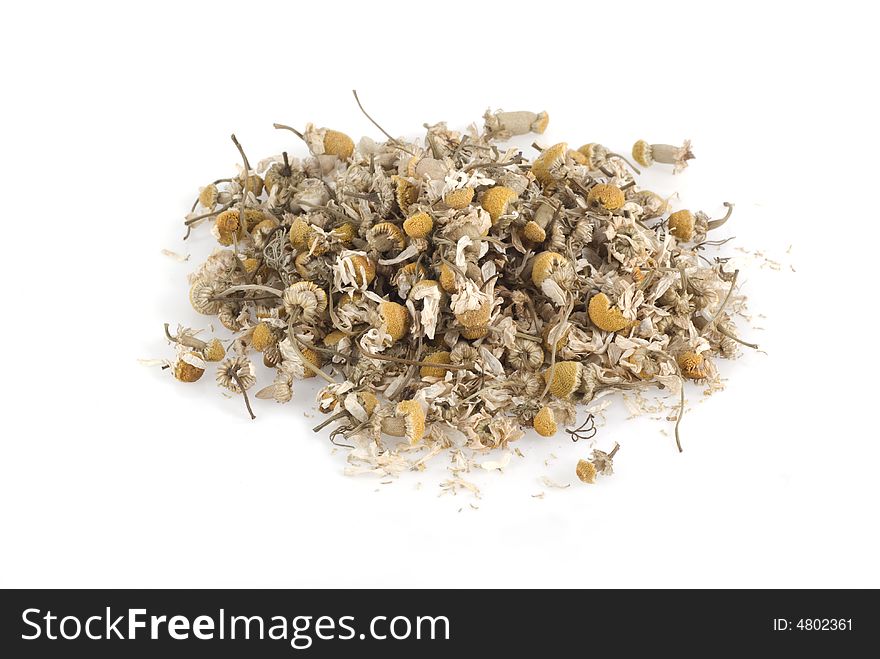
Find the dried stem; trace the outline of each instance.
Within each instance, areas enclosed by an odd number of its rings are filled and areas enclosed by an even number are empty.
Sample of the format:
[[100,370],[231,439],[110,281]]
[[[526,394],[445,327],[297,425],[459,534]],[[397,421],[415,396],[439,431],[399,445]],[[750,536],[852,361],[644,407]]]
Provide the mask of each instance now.
[[349,418],[349,412],[340,412],[328,418],[316,426],[312,428],[313,432],[318,432],[333,422],[340,419],[345,418]]
[[277,300],[279,296],[275,295],[259,296],[255,297],[239,298],[232,298],[221,295],[219,296],[213,296],[207,299],[211,301],[248,303],[251,302],[258,302],[268,300]]
[[733,203],[723,202],[723,206],[727,207],[727,211],[724,217],[717,220],[712,220],[707,223],[707,230],[712,230],[717,228],[723,225],[731,216],[733,211],[734,205]]
[[237,373],[233,371],[231,375],[237,384],[241,392],[243,397],[249,414],[251,419],[253,420],[256,418],[253,412],[245,389],[240,378]]
[[288,327],[288,335],[291,339],[291,345],[301,360],[304,366],[331,384],[338,384],[336,380],[306,359],[297,345],[300,341],[291,330],[290,324]]
[[680,439],[679,427],[685,410],[685,380],[681,373],[680,369],[678,369],[681,383],[680,386],[680,400],[679,413],[678,413],[674,429],[676,445],[680,453],[683,452],[682,445]]
[[355,99],[361,111],[373,125],[381,131],[389,140],[392,143],[399,149],[413,156],[416,155],[403,146],[398,140],[393,137],[383,128],[367,113],[359,99],[356,90],[352,90]]
[[245,189],[247,185],[247,178],[250,172],[249,162],[243,149],[241,145],[234,134],[231,134],[231,139],[235,145],[239,152],[242,158],[244,166],[244,173]]
[[570,435],[573,442],[576,442],[582,439],[587,440],[592,439],[599,432],[595,426],[595,418],[593,414],[588,414],[584,422],[577,429],[566,429],[566,433]]
[[719,308],[713,317],[702,330],[701,335],[705,335],[712,327],[723,312],[731,297],[733,291],[735,287],[739,271],[740,270],[736,270],[733,275],[730,287],[727,294]]
[[223,291],[222,296],[227,296],[232,293],[242,291],[261,291],[273,294],[278,297],[283,296],[284,292],[278,289],[264,285],[256,284],[242,284],[240,285],[233,286]]
[[722,327],[715,328],[721,334],[742,345],[749,347],[753,349],[758,350],[759,348],[758,344],[748,342],[741,339],[733,334]]
[[292,132],[302,140],[305,141],[304,135],[296,129],[290,126],[278,123],[274,123],[273,126],[276,129],[280,129],[287,130]]
[[631,163],[627,158],[620,154],[612,152],[608,152],[607,156],[617,158],[621,160],[627,164],[637,175],[641,174],[640,170]]
[[226,211],[229,207],[231,206],[227,204],[218,210],[196,216],[188,219],[184,222],[185,226],[190,226],[200,221],[220,214]]
[[[248,193],[250,170],[249,162],[243,149],[233,132],[231,139],[241,155],[244,167],[242,191],[239,209],[239,226],[245,227],[245,218],[246,202]],[[237,241],[235,247],[235,253],[237,257],[238,252]]]

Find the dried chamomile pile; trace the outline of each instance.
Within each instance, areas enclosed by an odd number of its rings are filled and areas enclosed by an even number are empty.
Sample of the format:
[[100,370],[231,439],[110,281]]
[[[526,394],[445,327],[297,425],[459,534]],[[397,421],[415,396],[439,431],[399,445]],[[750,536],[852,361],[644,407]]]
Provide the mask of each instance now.
[[[218,246],[189,278],[189,299],[196,312],[217,319],[232,335],[204,341],[193,328],[164,329],[177,354],[166,366],[180,382],[198,382],[207,371],[220,387],[241,398],[252,418],[256,399],[288,403],[298,380],[317,377],[325,381],[316,401],[332,442],[349,449],[347,473],[392,474],[424,468],[429,458],[449,452],[455,474],[476,464],[473,456],[517,441],[528,427],[547,438],[566,428],[573,440],[595,435],[591,414],[579,427],[577,408],[609,393],[658,387],[674,393],[677,443],[686,379],[720,389],[716,362],[737,357],[740,340],[733,319],[746,303],[736,287],[737,273],[727,259],[706,256],[710,232],[729,219],[733,205],[717,220],[698,210],[670,208],[669,200],[638,185],[636,164],[599,144],[533,146],[534,156],[501,145],[511,136],[543,133],[549,121],[546,112],[486,112],[483,125],[458,132],[441,123],[427,126],[423,140],[396,140],[376,124],[387,140],[353,139],[341,131],[309,124],[300,130],[276,123],[287,151],[252,164],[233,134],[243,165],[238,173],[203,186],[186,221],[187,233],[206,224]],[[690,147],[639,142],[632,147],[632,160],[641,167],[668,166],[671,174],[684,169],[693,157]],[[584,483],[611,472],[617,444],[607,452],[596,449],[571,468]],[[274,379],[258,383],[257,360],[274,372]]]

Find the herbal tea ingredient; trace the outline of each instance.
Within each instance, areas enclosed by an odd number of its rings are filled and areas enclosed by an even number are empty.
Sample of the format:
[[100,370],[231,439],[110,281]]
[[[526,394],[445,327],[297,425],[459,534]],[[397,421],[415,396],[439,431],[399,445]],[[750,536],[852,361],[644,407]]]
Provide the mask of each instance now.
[[[288,150],[252,165],[233,134],[243,164],[238,174],[204,185],[186,221],[187,232],[208,222],[219,246],[190,277],[189,300],[197,313],[215,317],[233,336],[227,341],[199,339],[195,329],[164,330],[178,354],[168,365],[176,380],[195,383],[214,362],[216,384],[242,400],[252,418],[252,398],[290,402],[296,380],[318,377],[325,382],[316,400],[333,443],[350,449],[348,473],[392,474],[424,467],[428,459],[449,449],[456,474],[471,464],[465,454],[506,447],[531,427],[544,438],[576,423],[578,407],[608,393],[658,387],[677,393],[676,440],[678,444],[686,378],[720,389],[716,360],[736,358],[741,341],[732,318],[746,303],[736,289],[737,273],[725,258],[707,258],[708,234],[731,217],[732,203],[720,219],[686,208],[671,212],[669,200],[637,186],[639,171],[624,157],[599,144],[537,146],[533,160],[499,141],[547,128],[546,112],[486,112],[484,127],[457,132],[440,123],[428,126],[424,139],[409,142],[389,136],[380,142],[309,124],[302,131],[280,124]],[[693,158],[689,141],[678,147],[637,141],[631,155],[642,166],[669,164],[678,172]],[[597,450],[576,465],[577,478],[588,483],[611,472],[617,445],[608,453]],[[569,434],[574,441],[596,435],[591,415]],[[274,381],[257,388],[256,359],[275,371]]]

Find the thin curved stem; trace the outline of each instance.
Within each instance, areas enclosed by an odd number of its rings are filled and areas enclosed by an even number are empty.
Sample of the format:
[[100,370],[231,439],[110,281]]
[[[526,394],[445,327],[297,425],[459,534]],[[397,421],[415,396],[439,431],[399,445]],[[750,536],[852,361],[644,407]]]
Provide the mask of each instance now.
[[[238,150],[242,158],[244,167],[242,193],[239,208],[239,226],[246,227],[246,203],[250,178],[250,168],[248,160],[244,151],[233,132],[231,139]],[[238,254],[237,242],[235,248],[235,254]]]
[[723,312],[731,297],[733,291],[735,287],[739,271],[739,270],[734,271],[734,272],[730,287],[727,294],[719,308],[703,329],[700,335],[705,335],[707,331],[709,331]]
[[256,284],[242,284],[240,285],[233,286],[224,290],[221,296],[225,297],[232,293],[242,291],[259,291],[271,293],[277,297],[282,297],[284,293],[282,290],[264,285]]
[[393,137],[372,118],[365,110],[359,98],[356,90],[352,90],[355,99],[361,111],[373,125],[377,127],[396,147],[411,155],[416,155],[407,149],[397,140]]
[[721,226],[731,217],[734,208],[734,204],[727,202],[723,202],[723,206],[727,207],[727,211],[724,217],[717,220],[713,220],[707,223],[707,230],[712,230]]
[[288,335],[291,339],[291,345],[301,360],[304,366],[321,377],[330,384],[338,384],[337,381],[304,357],[297,344],[301,341],[288,329]]
[[735,335],[721,327],[715,329],[721,334],[740,344],[753,349],[759,350],[758,344],[748,342],[741,339]]
[[640,175],[641,171],[630,162],[627,158],[620,154],[613,152],[608,152],[608,157],[614,157],[619,159],[625,162],[636,174]]
[[226,211],[229,207],[229,205],[226,205],[221,208],[217,210],[208,213],[202,214],[192,218],[187,219],[184,223],[188,227],[200,221],[220,214]]
[[248,396],[240,378],[236,372],[232,372],[231,375],[237,384],[240,389],[246,405],[249,414],[252,420],[255,420],[256,418],[251,407]]
[[302,140],[305,141],[304,135],[296,129],[290,126],[278,123],[274,123],[273,126],[276,129],[280,129],[287,130],[292,132]]
[[250,170],[249,162],[243,149],[236,137],[235,134],[231,134],[231,139],[235,145],[239,152],[242,158],[245,170],[244,174],[245,184],[245,188],[247,184],[247,178],[249,174]]
[[318,432],[333,422],[340,419],[349,417],[349,413],[344,411],[345,412],[340,412],[328,418],[316,426],[312,428],[313,432]]
[[684,414],[685,404],[685,380],[679,369],[679,377],[681,382],[680,387],[680,400],[679,413],[678,413],[674,429],[676,445],[680,453],[683,452],[682,445],[680,439],[679,427]]

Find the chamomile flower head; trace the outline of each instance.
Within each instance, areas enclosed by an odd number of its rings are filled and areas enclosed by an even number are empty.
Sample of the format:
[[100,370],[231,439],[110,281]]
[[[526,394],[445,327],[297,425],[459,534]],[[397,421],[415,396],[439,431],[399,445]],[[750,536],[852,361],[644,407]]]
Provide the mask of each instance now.
[[556,434],[558,427],[554,412],[549,406],[543,406],[533,419],[533,427],[538,434],[544,437],[549,437]]
[[557,362],[544,371],[544,378],[545,382],[549,382],[549,391],[555,396],[559,398],[567,398],[576,391],[580,382],[582,370],[581,362],[567,361]]
[[626,328],[631,325],[630,321],[626,319],[619,308],[611,305],[610,299],[603,293],[598,293],[591,298],[588,304],[588,312],[590,319],[596,327],[607,332],[617,332]]

